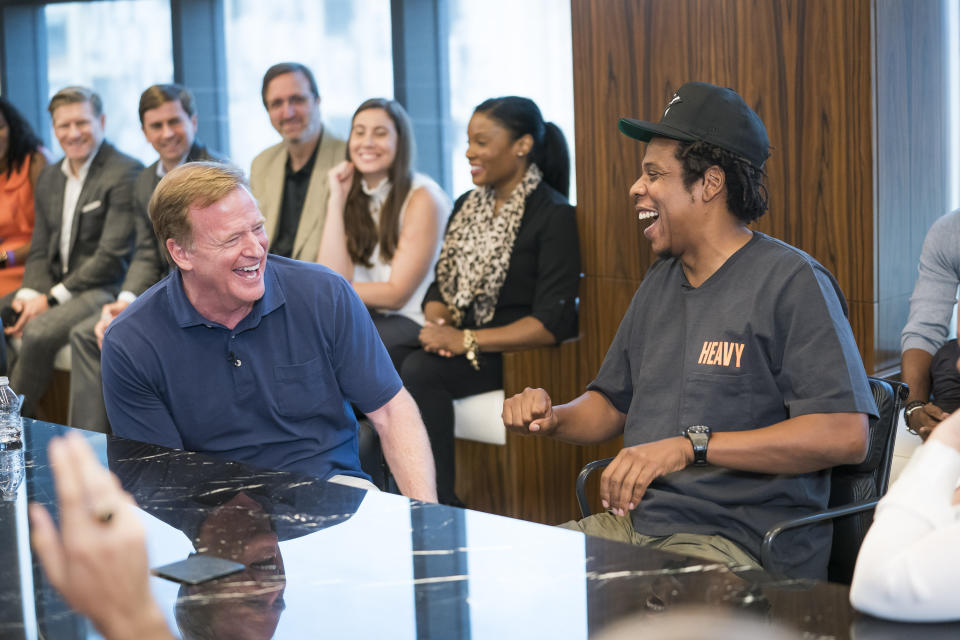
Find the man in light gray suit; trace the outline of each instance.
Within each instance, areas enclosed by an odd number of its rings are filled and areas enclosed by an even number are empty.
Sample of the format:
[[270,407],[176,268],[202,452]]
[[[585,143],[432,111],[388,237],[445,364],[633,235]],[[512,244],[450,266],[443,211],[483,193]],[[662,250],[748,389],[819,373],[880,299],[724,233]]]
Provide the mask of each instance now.
[[0,308],[10,306],[19,316],[14,324],[4,329],[7,336],[22,337],[22,342],[10,369],[10,386],[26,397],[22,411],[27,416],[34,416],[36,404],[48,385],[57,351],[67,343],[72,327],[114,299],[126,271],[131,250],[133,232],[132,195],[133,181],[143,164],[119,151],[104,139],[105,118],[100,97],[86,87],[66,87],[53,96],[48,107],[57,139],[66,156],[59,162],[48,166],[39,175],[35,190],[35,225],[21,289],[0,300]]
[[326,214],[329,191],[327,174],[332,167],[346,158],[346,143],[325,131],[320,114],[320,97],[314,77],[308,68],[300,63],[286,62],[273,65],[265,74],[262,86],[262,99],[273,126],[283,138],[282,142],[263,151],[253,160],[250,178],[251,190],[266,220],[265,225],[272,254],[311,262],[316,261]]
[[109,426],[101,388],[100,351],[104,332],[113,319],[135,299],[169,272],[170,267],[158,242],[148,215],[148,203],[157,184],[166,173],[185,162],[200,161],[225,161],[220,155],[209,151],[196,137],[197,121],[194,97],[190,91],[178,84],[161,84],[151,86],[142,93],[139,105],[139,115],[144,135],[161,157],[139,174],[134,186],[135,247],[131,263],[116,301],[103,305],[102,309],[74,327],[70,334],[72,364],[68,425],[109,433]]

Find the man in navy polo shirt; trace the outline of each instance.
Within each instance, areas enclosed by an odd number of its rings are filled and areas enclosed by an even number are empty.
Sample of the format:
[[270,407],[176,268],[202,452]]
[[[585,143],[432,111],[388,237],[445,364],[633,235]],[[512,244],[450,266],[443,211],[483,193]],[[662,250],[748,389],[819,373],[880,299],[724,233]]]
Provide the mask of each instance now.
[[102,362],[104,397],[113,433],[126,438],[209,454],[273,469],[292,470],[348,483],[369,481],[360,467],[353,404],[366,414],[378,431],[386,458],[404,495],[427,501],[436,501],[434,467],[428,439],[414,401],[404,389],[366,309],[347,282],[325,267],[268,255],[264,219],[239,169],[210,163],[188,163],[171,171],[159,184],[150,202],[150,216],[157,236],[176,269],[141,296],[110,325],[103,341]]

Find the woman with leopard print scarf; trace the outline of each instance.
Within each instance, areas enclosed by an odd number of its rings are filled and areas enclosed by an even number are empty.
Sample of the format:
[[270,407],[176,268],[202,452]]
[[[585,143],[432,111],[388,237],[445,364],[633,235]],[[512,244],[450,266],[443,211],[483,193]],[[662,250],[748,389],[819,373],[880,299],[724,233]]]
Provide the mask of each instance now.
[[579,248],[574,209],[567,200],[570,163],[565,137],[556,125],[544,121],[537,105],[527,98],[511,96],[486,100],[476,108],[469,124],[467,156],[475,189],[458,198],[447,227],[435,277],[424,298],[425,324],[419,335],[422,348],[405,357],[400,368],[403,383],[417,401],[430,438],[437,469],[437,493],[442,503],[461,505],[454,492],[453,399],[502,388],[501,353],[556,344],[577,334],[577,298],[580,269]]

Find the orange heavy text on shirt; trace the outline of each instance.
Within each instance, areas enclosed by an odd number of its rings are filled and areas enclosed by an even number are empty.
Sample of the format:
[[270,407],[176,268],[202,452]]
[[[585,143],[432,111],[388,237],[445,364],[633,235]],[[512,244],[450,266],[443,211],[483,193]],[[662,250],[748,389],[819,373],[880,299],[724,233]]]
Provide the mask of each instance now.
[[698,364],[722,366],[731,366],[732,362],[734,367],[740,368],[741,358],[745,345],[742,343],[737,343],[725,341],[704,341],[702,349],[698,360]]

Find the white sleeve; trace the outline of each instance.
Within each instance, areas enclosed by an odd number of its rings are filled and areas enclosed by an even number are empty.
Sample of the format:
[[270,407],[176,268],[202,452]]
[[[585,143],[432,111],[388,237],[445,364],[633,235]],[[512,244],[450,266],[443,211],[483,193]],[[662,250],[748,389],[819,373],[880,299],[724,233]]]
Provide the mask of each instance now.
[[960,619],[960,598],[957,593],[960,580],[960,511],[951,504],[960,474],[960,452],[937,441],[930,441],[918,449],[898,480],[879,504],[874,521],[865,539],[858,557],[850,594],[852,605],[859,610],[879,617],[908,621],[932,621]]

